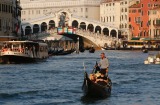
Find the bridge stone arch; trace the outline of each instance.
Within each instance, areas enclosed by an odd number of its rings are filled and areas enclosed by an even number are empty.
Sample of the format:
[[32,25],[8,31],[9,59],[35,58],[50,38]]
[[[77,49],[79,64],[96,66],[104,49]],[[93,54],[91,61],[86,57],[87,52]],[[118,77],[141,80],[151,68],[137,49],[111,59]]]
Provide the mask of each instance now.
[[74,20],[72,23],[72,27],[77,28],[78,28],[79,24],[77,20]]
[[109,36],[109,29],[105,27],[104,29],[103,27],[103,34],[107,36]]
[[30,26],[26,26],[25,29],[25,35],[30,35],[32,32],[32,30]]
[[33,27],[33,33],[38,33],[39,31],[39,25],[38,24],[34,24]]
[[43,32],[47,30],[47,23],[46,22],[42,22],[41,25],[41,32]]
[[101,30],[102,30],[100,26],[96,26],[95,29],[95,33],[100,33],[101,35]]
[[95,31],[94,30],[94,25],[92,24],[88,24],[87,29],[88,30],[91,32]]
[[55,21],[54,20],[50,20],[49,23],[49,30],[55,28]]
[[114,29],[113,28],[110,32],[110,35],[113,37],[118,37],[118,32]]
[[80,28],[84,30],[86,30],[86,23],[85,22],[81,22],[80,24]]

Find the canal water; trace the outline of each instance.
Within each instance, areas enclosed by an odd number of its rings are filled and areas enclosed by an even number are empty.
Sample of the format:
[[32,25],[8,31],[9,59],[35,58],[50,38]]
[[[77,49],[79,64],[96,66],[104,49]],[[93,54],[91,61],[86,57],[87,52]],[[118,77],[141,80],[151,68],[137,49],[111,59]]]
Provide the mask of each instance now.
[[[12,64],[0,65],[0,105],[160,105],[160,65],[144,65],[143,62],[148,55],[137,51],[133,52],[129,51],[104,51],[107,55],[110,62],[109,75],[113,83],[113,86],[111,96],[105,99],[94,99],[84,98],[81,88],[82,88],[84,73],[83,61],[85,66],[85,70],[89,73],[91,72],[96,61],[99,61],[99,56],[102,51],[97,51],[94,53],[88,53],[88,51],[83,52],[85,53],[66,55],[68,56],[55,56],[51,57],[46,61],[33,64]],[[151,53],[157,53],[155,52],[148,52]]]

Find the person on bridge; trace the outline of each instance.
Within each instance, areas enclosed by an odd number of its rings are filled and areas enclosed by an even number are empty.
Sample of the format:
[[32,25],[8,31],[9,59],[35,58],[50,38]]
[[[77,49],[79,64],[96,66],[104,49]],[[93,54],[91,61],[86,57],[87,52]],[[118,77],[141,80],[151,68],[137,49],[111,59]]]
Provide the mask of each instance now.
[[101,53],[100,56],[101,58],[99,63],[100,69],[100,73],[105,75],[108,76],[108,73],[109,63],[108,59],[105,55],[105,53]]

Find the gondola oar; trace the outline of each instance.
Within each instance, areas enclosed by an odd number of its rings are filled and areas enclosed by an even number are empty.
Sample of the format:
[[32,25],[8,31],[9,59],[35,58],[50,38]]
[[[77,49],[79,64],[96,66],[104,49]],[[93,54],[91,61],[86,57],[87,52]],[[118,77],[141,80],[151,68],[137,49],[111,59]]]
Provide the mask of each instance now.
[[83,61],[84,72],[86,72],[86,70],[85,63]]
[[98,65],[97,60],[96,63],[92,71],[92,73],[97,73],[95,72],[100,71],[100,69]]

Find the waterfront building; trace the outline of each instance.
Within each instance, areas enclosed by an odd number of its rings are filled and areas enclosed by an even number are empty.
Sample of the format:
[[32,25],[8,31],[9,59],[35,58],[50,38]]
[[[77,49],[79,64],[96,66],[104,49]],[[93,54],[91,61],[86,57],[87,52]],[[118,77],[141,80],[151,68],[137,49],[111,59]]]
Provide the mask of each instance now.
[[20,25],[20,21],[21,7],[19,5],[20,1],[19,3],[19,0],[0,0],[0,41],[7,40],[17,39],[19,37],[17,36],[21,34],[19,32],[20,28],[19,30]]
[[95,20],[99,20],[100,13],[99,15],[100,7],[100,0],[21,0],[21,7],[23,8],[22,13],[22,21],[26,21],[34,19],[40,17],[49,15],[58,11],[65,10],[67,10],[73,13],[73,15],[77,15],[77,16],[91,19]]
[[150,12],[149,19],[149,32],[150,38],[160,39],[160,0],[157,0],[157,3],[153,4],[151,5],[155,5],[156,4],[157,6],[152,8],[151,10],[150,8],[149,14]]
[[141,21],[142,19],[141,24],[141,33],[140,37],[144,37],[147,38],[151,36],[149,33],[149,18],[150,12],[149,11],[153,8],[157,7],[160,2],[159,0],[141,0],[140,4],[141,2]]
[[140,1],[138,0],[102,0],[100,6],[100,21],[103,22],[108,23],[117,27],[118,27],[121,32],[119,33],[121,33],[121,37],[127,40],[128,39],[130,39],[130,34],[129,27],[128,23],[129,25],[129,6],[130,6]]
[[128,10],[129,12],[129,8],[128,8],[130,4],[130,1],[132,0],[121,0],[120,3],[120,26],[119,26],[121,31],[121,35],[122,35],[124,39],[129,39],[130,38],[129,33],[129,25],[128,24],[129,18],[128,14],[129,14]]
[[[157,14],[155,14],[155,12],[154,8],[155,8],[159,7],[160,3],[160,1],[158,0],[140,0],[140,3],[139,4],[130,6],[130,14],[129,12],[130,18],[130,31],[132,35],[132,37],[149,38],[153,38],[158,35],[157,34],[159,31],[155,29],[155,25],[153,24],[152,24],[155,19],[158,19]],[[135,25],[136,24],[138,25]]]
[[129,24],[130,34],[131,38],[130,39],[134,37],[139,37],[141,32],[140,27],[141,29],[141,7],[140,3],[136,4],[135,4],[131,6],[130,5],[129,14]]
[[120,0],[102,0],[100,6],[100,21],[106,23],[107,23],[114,26],[119,28],[120,24],[120,11],[121,13],[120,8]]

